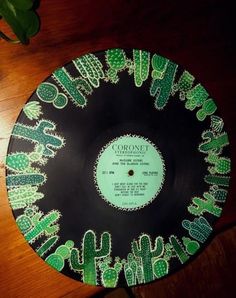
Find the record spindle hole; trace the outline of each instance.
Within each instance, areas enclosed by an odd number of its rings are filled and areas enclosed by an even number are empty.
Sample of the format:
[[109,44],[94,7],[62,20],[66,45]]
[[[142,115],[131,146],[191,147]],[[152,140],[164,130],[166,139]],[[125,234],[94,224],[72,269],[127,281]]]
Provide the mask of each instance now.
[[129,170],[128,173],[129,176],[133,176],[134,175],[134,171],[133,170]]

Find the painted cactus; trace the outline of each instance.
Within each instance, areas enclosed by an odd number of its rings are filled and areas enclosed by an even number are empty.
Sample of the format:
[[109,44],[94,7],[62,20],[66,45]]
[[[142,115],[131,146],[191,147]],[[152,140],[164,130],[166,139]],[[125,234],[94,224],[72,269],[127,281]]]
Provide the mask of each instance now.
[[215,185],[220,186],[227,187],[229,186],[230,178],[229,176],[210,175],[206,175],[204,178],[204,180],[206,183]]
[[187,101],[186,100],[185,105],[186,109],[188,109],[192,111],[197,107],[201,107],[207,99],[209,94],[208,93],[206,90],[201,84],[198,84],[195,86],[190,90],[186,93],[186,97]]
[[207,212],[214,215],[214,216],[219,217],[221,213],[222,210],[223,209],[216,205],[215,197],[209,193],[207,192],[206,191],[203,195],[204,198],[194,197],[192,200],[192,204],[188,207],[188,211],[192,214],[197,216],[202,215],[203,215],[203,213]]
[[96,88],[100,87],[100,80],[104,78],[103,66],[102,64],[97,57],[93,54],[88,54],[74,60],[73,61],[74,66],[75,66],[82,76],[83,78],[87,79],[92,86]]
[[150,89],[150,95],[155,98],[155,106],[158,110],[162,110],[166,105],[169,99],[171,93],[172,87],[177,69],[177,65],[175,63],[168,61],[168,63],[165,69],[163,74],[160,78],[156,76],[155,80],[154,78],[153,78]]
[[65,244],[61,245],[56,249],[54,253],[51,254],[45,259],[46,263],[50,265],[50,266],[58,271],[60,271],[64,268],[65,264],[65,260],[70,258],[71,251],[74,245],[74,243],[72,240],[68,240]]
[[205,141],[200,144],[199,147],[200,152],[207,153],[211,151],[215,151],[214,152],[219,154],[222,150],[222,148],[228,145],[229,145],[229,141],[228,136],[226,132],[220,133],[222,134],[217,134],[217,135],[211,131],[204,131],[202,134],[202,139],[205,140]]
[[110,266],[111,262],[112,264],[112,260],[109,256],[99,263],[99,267],[101,271],[101,280],[102,284],[104,287],[113,288],[117,286],[118,281],[119,277],[119,273],[121,272],[123,265],[119,257],[115,258],[115,262],[113,267]]
[[31,101],[27,103],[26,103],[24,107],[23,106],[23,111],[26,116],[29,120],[37,120],[42,113],[42,108],[38,101]]
[[37,186],[25,185],[27,186],[23,186],[15,188],[8,190],[8,196],[11,206],[13,210],[24,208],[35,203],[37,201],[43,198],[45,194],[38,192],[38,188]]
[[106,57],[105,55],[106,62],[109,68],[106,72],[106,76],[105,80],[114,83],[118,83],[119,80],[118,73],[123,70],[127,68],[129,72],[129,74],[131,74],[133,70],[133,64],[127,58],[124,50],[117,48],[115,49],[110,49],[106,51]]
[[136,258],[132,253],[129,253],[127,257],[127,260],[124,265],[124,272],[126,280],[128,286],[131,286],[136,285],[137,281],[140,285],[143,281],[143,270],[142,265],[140,260],[141,260],[140,258]]
[[212,196],[213,194],[215,201],[221,202],[225,202],[227,195],[228,191],[224,189],[217,187],[219,186],[214,185],[210,187],[210,192]]
[[221,117],[214,115],[212,115],[211,118],[211,128],[217,135],[217,133],[221,133],[223,129],[224,125],[223,119]]
[[24,152],[20,152],[8,154],[7,158],[6,159],[6,165],[9,170],[16,172],[22,172],[26,173],[28,172],[32,172],[35,170],[31,167],[32,163],[38,162],[39,164],[43,164],[47,161],[43,158],[42,158],[44,150],[44,146],[42,145],[36,145],[35,150],[32,152],[28,153]]
[[182,264],[186,262],[189,258],[189,257],[185,251],[183,246],[181,242],[177,237],[178,236],[173,235],[172,234],[169,238],[170,243],[172,246],[179,260]]
[[150,53],[145,51],[134,49],[136,50],[133,50],[134,71],[134,80],[136,87],[141,87],[144,81],[147,80],[149,74],[150,60]]
[[67,104],[68,103],[68,99],[66,95],[62,93],[59,92],[58,87],[53,84],[48,82],[44,82],[40,84],[36,91],[36,93],[40,100],[47,103],[52,103],[56,109],[63,109]]
[[198,242],[187,237],[183,237],[182,240],[185,247],[186,251],[189,255],[193,255],[197,252],[200,247],[199,243]]
[[182,225],[186,230],[188,230],[190,236],[198,241],[202,243],[206,241],[212,231],[212,228],[209,223],[204,217],[200,216],[199,218],[195,218],[192,222],[188,220],[183,220]]
[[55,247],[55,245],[59,239],[59,236],[55,235],[54,235],[50,237],[43,242],[40,247],[37,248],[36,251],[39,256],[42,257],[50,250],[51,250],[54,245]]
[[[51,211],[45,215],[41,212],[37,212],[34,214],[30,216],[26,214],[21,216],[16,220],[19,227],[24,234],[26,239],[29,243],[33,243],[34,242],[40,237],[44,235],[49,236],[53,235],[57,233],[59,229],[59,225],[57,223],[60,217],[60,212],[56,210]],[[26,223],[32,222],[30,228],[27,224],[27,229],[26,231],[26,226],[23,226],[23,222],[28,222]],[[23,216],[25,216],[23,221]]]
[[46,157],[54,157],[55,153],[55,150],[61,149],[64,144],[64,142],[63,138],[54,134],[53,133],[56,127],[56,125],[52,122],[48,120],[41,120],[34,126],[28,126],[20,123],[16,123],[13,130],[12,134],[13,136],[18,138],[22,138],[31,142],[39,145],[43,145],[44,149],[43,154]]
[[161,257],[164,251],[164,245],[163,238],[158,236],[155,240],[155,244],[153,249],[152,247],[151,240],[149,235],[145,234],[144,234],[140,237],[139,241],[133,241],[132,244],[132,251],[136,258],[140,258],[142,262],[143,271],[144,277],[144,282],[149,282],[153,280],[154,278],[152,264],[152,259],[154,258]]
[[153,269],[154,275],[158,278],[164,277],[164,276],[168,274],[169,270],[169,265],[168,261],[164,258],[158,258],[158,259],[154,261],[153,265]]
[[210,152],[208,156],[205,160],[209,163],[213,164],[214,165],[213,167],[209,167],[209,172],[212,174],[217,174],[215,173],[222,174],[227,174],[230,172],[231,168],[231,162],[230,158],[223,157],[219,157],[217,154]]
[[37,186],[41,185],[45,183],[47,178],[46,174],[42,173],[32,172],[34,173],[21,174],[23,173],[17,174],[11,174],[7,175],[6,180],[7,187],[10,188],[24,186],[29,185],[33,186]]
[[152,57],[151,61],[152,69],[153,69],[151,75],[154,80],[159,79],[163,79],[169,62],[169,60],[163,57],[156,54],[155,53]]
[[195,79],[188,71],[184,71],[180,77],[178,83],[175,83],[172,87],[172,92],[173,96],[176,92],[179,92],[180,95],[179,96],[180,100],[185,100],[186,98],[186,94],[192,87]]
[[64,95],[66,95],[75,105],[79,107],[83,107],[87,104],[87,100],[84,95],[79,89],[76,82],[76,79],[72,78],[68,71],[67,71],[65,67],[63,67],[54,71],[53,75],[53,79],[58,83],[63,90]]
[[102,233],[100,241],[100,248],[96,248],[96,236],[93,230],[87,230],[83,238],[82,249],[82,260],[80,260],[80,251],[74,248],[71,252],[70,263],[70,267],[76,272],[82,271],[83,281],[84,282],[91,285],[97,285],[97,270],[96,268],[98,260],[104,258],[110,254],[111,248],[111,238],[109,233],[107,232]]
[[198,120],[201,121],[205,120],[206,117],[213,114],[217,109],[217,107],[213,99],[208,99],[203,103],[202,107],[196,114]]

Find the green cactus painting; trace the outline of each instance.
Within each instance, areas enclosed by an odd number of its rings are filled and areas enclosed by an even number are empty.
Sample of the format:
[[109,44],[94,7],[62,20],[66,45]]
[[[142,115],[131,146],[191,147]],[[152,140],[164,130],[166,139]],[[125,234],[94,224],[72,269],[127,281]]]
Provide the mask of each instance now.
[[26,103],[24,107],[23,106],[23,111],[26,116],[29,120],[35,120],[39,119],[40,115],[42,115],[42,108],[38,101],[31,101],[27,103]]
[[228,176],[211,175],[206,175],[204,178],[204,181],[209,184],[217,185],[218,186],[229,187],[230,177]]
[[78,107],[82,107],[83,109],[87,103],[87,99],[81,91],[77,88],[76,79],[72,78],[72,77],[66,69],[65,66],[54,71],[53,76],[53,78],[56,82],[62,88],[64,95],[65,95]]
[[143,283],[144,276],[143,275],[143,269],[140,258],[136,258],[133,253],[129,253],[127,257],[127,261],[124,264],[124,272],[126,281],[128,286],[132,286],[137,284],[138,282],[139,284]]
[[188,220],[183,220],[182,225],[186,230],[188,230],[190,236],[198,241],[202,243],[206,241],[212,231],[212,228],[209,223],[204,217],[200,216],[199,218],[195,218],[192,222]]
[[137,50],[133,50],[134,71],[134,80],[136,87],[141,87],[144,81],[147,80],[149,74],[150,60],[150,53],[145,51]]
[[103,66],[99,59],[93,54],[88,54],[74,60],[73,59],[73,63],[76,68],[82,76],[83,78],[87,79],[92,86],[96,88],[100,87],[100,80],[104,78],[104,75]]
[[46,239],[47,240],[43,242],[40,247],[37,248],[36,251],[39,256],[42,257],[50,250],[53,248],[59,239],[59,236],[55,235],[52,236]]
[[[31,221],[32,225],[29,230],[25,231],[23,232],[27,241],[30,243],[34,243],[38,238],[44,235],[48,236],[55,235],[59,230],[59,226],[57,223],[59,219],[61,216],[60,212],[57,210],[52,210],[45,215],[41,212],[40,211],[35,214],[31,217],[26,215],[28,218],[28,222]],[[18,218],[17,222],[19,226],[20,229],[22,230],[21,220],[20,222]]]
[[91,285],[97,285],[97,261],[102,259],[109,255],[111,251],[111,235],[107,232],[102,233],[100,241],[100,247],[97,249],[96,236],[93,230],[88,230],[84,235],[82,244],[82,248],[81,253],[77,248],[72,249],[71,253],[70,262],[70,267],[76,272],[82,271],[83,281],[84,282]]
[[182,264],[186,262],[189,258],[189,257],[185,251],[183,246],[181,242],[178,238],[177,236],[173,235],[172,234],[169,238],[170,243],[172,246],[179,260]]
[[105,81],[110,82],[114,84],[118,83],[119,80],[118,73],[124,70],[124,69],[128,69],[128,73],[131,74],[133,71],[133,63],[128,59],[127,58],[124,50],[122,49],[117,48],[115,49],[110,49],[106,51],[106,55],[105,57],[108,68],[108,69],[105,76]]
[[8,190],[8,196],[12,209],[15,210],[25,208],[33,204],[37,201],[42,199],[44,196],[44,194],[40,192],[38,192],[38,186],[26,185],[24,186],[22,186],[11,189]]
[[54,253],[50,254],[45,260],[45,262],[58,271],[60,271],[64,268],[65,264],[65,260],[70,258],[71,251],[74,246],[74,242],[72,240],[68,240],[65,244],[61,245],[56,249]]
[[199,146],[199,151],[205,153],[212,151],[219,154],[225,146],[229,145],[229,141],[227,133],[224,132],[220,134],[217,134],[217,135],[211,131],[204,131],[202,134],[202,139],[204,140]]
[[[185,105],[186,109],[188,109],[192,111],[196,108],[199,107],[201,107],[207,99],[209,94],[208,93],[204,87],[200,84],[198,84],[195,86],[190,90],[186,93],[186,97],[187,101],[186,100]],[[201,115],[202,117],[202,114]]]
[[16,123],[13,130],[12,135],[14,137],[27,140],[38,145],[42,145],[44,146],[43,155],[46,157],[54,157],[57,150],[63,147],[64,145],[64,139],[54,133],[56,126],[52,121],[46,120],[39,120],[37,124],[34,126],[30,126],[19,123]]
[[154,258],[161,257],[164,251],[164,242],[162,237],[158,237],[155,239],[155,243],[153,249],[152,246],[150,235],[144,234],[140,237],[139,241],[133,241],[131,245],[132,245],[132,251],[134,255],[136,258],[140,258],[142,262],[144,278],[144,282],[149,282],[153,280],[154,278],[152,263],[152,259]]
[[205,159],[207,162],[214,165],[213,167],[209,167],[208,169],[211,174],[227,174],[230,172],[231,168],[231,161],[229,158],[223,157],[219,157],[217,154],[210,152],[208,156]]
[[115,260],[113,267],[111,267],[112,259],[111,257],[106,257],[104,260],[100,261],[98,265],[101,271],[101,280],[102,284],[104,287],[113,288],[117,286],[118,281],[120,272],[121,272],[123,265],[119,257],[116,257]]
[[6,165],[8,169],[14,172],[20,172],[25,173],[29,172],[29,173],[34,171],[34,168],[32,168],[32,163],[46,164],[46,160],[47,159],[43,158],[44,146],[42,145],[36,145],[34,151],[29,153],[24,152],[20,152],[9,154],[8,155],[6,159]]
[[192,204],[188,207],[188,211],[192,214],[197,216],[202,215],[206,212],[207,212],[214,215],[214,216],[219,217],[221,213],[222,209],[222,208],[216,205],[215,197],[209,193],[207,192],[206,191],[203,195],[204,198],[194,197],[192,200]]
[[[159,76],[155,75],[152,81],[150,89],[150,95],[155,98],[155,106],[158,110],[162,110],[166,105],[169,99],[171,93],[172,87],[177,69],[177,65],[175,63],[168,61],[166,67],[163,67],[164,69],[163,75]],[[153,57],[152,60],[153,61]],[[153,66],[153,62],[152,63]]]
[[188,71],[184,71],[181,75],[178,81],[178,83],[173,84],[172,89],[172,95],[175,95],[176,92],[179,92],[179,96],[180,100],[184,100],[186,99],[186,95],[187,93],[192,87],[195,79],[193,75],[191,75]]
[[196,115],[198,120],[201,121],[205,120],[206,117],[213,114],[217,109],[217,107],[213,99],[209,99],[205,101],[204,102],[201,109],[197,111]]

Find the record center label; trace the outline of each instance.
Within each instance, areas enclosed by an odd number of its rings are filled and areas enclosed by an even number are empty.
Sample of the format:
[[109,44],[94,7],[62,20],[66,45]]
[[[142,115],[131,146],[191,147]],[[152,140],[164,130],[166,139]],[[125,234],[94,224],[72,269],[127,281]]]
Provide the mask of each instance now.
[[152,142],[140,136],[134,135],[124,135],[113,140],[104,147],[102,149],[97,159],[94,172],[96,188],[97,188],[102,198],[114,207],[128,211],[139,209],[147,205],[153,201],[161,190],[164,180],[165,168],[164,161],[160,152]]

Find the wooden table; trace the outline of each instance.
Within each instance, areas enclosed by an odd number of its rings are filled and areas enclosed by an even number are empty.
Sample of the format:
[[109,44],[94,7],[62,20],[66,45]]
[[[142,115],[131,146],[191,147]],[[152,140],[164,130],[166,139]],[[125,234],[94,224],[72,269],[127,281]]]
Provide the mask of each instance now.
[[[16,226],[6,195],[4,160],[11,131],[19,113],[27,99],[41,81],[45,79],[55,68],[82,54],[112,47],[141,48],[156,52],[173,60],[195,74],[217,102],[230,137],[232,158],[234,163],[236,144],[236,126],[234,121],[236,108],[235,92],[236,80],[236,47],[234,26],[233,1],[227,1],[227,5],[221,1],[199,0],[194,4],[187,1],[164,1],[158,5],[157,1],[91,0],[70,0],[42,1],[38,12],[41,18],[41,30],[28,46],[6,44],[0,39],[0,177],[0,297],[89,297],[102,291],[102,288],[88,286],[68,278],[52,269],[44,263],[27,244]],[[213,297],[233,297],[236,261],[235,255],[236,243],[236,228],[232,228],[217,236],[205,251],[184,269],[169,277],[145,286],[133,288],[133,292],[139,297]],[[215,226],[218,232],[236,223],[236,204],[235,169],[233,169],[231,187],[227,203],[222,217]],[[1,30],[8,30],[1,22]]]

